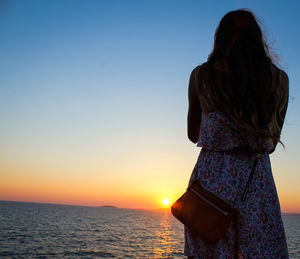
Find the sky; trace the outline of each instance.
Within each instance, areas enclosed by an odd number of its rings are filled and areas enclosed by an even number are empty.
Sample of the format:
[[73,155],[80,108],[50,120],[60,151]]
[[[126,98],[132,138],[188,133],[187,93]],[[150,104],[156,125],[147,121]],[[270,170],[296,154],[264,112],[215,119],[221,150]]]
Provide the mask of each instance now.
[[0,200],[7,200],[99,206],[109,204],[120,207],[141,208],[157,208],[163,206],[162,200],[167,197],[172,203],[185,189],[201,148],[188,141],[186,130],[188,80],[192,69],[205,61],[212,49],[214,33],[221,18],[229,11],[241,8],[248,8],[253,11],[261,23],[272,52],[278,56],[278,66],[287,72],[290,82],[290,95],[288,111],[282,134],[282,141],[285,145],[285,149],[279,145],[271,157],[273,174],[283,212],[300,212],[300,174],[299,169],[300,123],[299,54],[300,38],[299,1],[182,1],[86,0],[46,0],[42,1],[34,0],[0,0],[0,143]]

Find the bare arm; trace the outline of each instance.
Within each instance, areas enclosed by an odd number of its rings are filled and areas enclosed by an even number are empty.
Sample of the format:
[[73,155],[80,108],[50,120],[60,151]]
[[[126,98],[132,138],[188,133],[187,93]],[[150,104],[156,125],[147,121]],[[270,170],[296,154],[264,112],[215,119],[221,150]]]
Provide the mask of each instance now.
[[201,108],[198,97],[197,90],[196,67],[192,72],[190,76],[189,84],[188,89],[188,100],[189,104],[188,109],[187,126],[188,136],[189,140],[193,142],[193,143],[197,143],[199,139],[199,135],[201,119]]

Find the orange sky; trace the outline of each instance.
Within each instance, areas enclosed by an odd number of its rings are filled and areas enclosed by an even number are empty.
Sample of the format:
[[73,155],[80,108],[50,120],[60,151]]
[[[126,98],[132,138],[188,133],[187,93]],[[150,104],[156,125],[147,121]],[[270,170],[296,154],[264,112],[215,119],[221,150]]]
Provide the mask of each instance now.
[[[164,198],[169,198],[171,203],[175,201],[185,190],[193,164],[198,154],[198,149],[194,148],[195,153],[191,155],[190,161],[184,165],[183,159],[179,160],[171,161],[171,159],[156,160],[157,165],[144,169],[144,162],[136,163],[134,167],[128,166],[127,170],[131,173],[125,173],[118,167],[112,166],[110,171],[106,174],[98,173],[96,168],[89,167],[89,172],[83,170],[75,165],[62,167],[58,165],[49,168],[45,165],[37,163],[33,164],[19,164],[19,166],[5,165],[1,164],[0,185],[0,196],[1,200],[8,200],[38,202],[66,204],[94,206],[109,205],[114,205],[119,207],[152,209],[166,207],[162,202]],[[285,181],[278,181],[277,173],[274,174],[275,181],[280,182],[276,185],[280,199],[282,212],[300,212],[299,199],[299,190],[293,189],[285,185]],[[184,174],[181,172],[189,172]],[[35,166],[42,166],[39,168]]]

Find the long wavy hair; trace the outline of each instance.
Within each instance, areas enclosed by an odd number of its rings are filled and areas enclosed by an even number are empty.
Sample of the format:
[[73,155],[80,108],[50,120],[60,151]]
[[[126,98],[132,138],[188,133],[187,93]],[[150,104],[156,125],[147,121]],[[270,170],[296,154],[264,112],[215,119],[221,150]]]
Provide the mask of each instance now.
[[201,78],[207,86],[208,92],[216,109],[220,110],[231,117],[236,125],[264,139],[271,140],[275,144],[280,141],[280,135],[281,129],[274,115],[276,111],[275,91],[272,90],[272,80],[271,65],[273,64],[269,49],[265,41],[261,30],[253,14],[247,10],[236,10],[228,13],[223,17],[215,33],[214,46],[212,51],[203,67]]

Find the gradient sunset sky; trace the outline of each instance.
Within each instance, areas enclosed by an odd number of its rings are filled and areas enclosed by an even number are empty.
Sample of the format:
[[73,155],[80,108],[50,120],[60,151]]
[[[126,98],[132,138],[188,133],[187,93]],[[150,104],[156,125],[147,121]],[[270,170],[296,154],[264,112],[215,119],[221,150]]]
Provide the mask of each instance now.
[[290,99],[286,121],[282,134],[285,150],[279,145],[271,157],[274,178],[283,212],[300,212],[300,168],[299,164],[300,130],[300,57],[299,53],[300,39],[300,1],[193,1],[101,0],[97,1],[29,0],[0,1],[0,122],[0,200],[9,200],[89,205],[95,206],[109,204],[121,207],[142,208],[157,208],[163,206],[162,201],[166,197],[173,201],[184,191],[200,150],[188,140],[186,132],[187,98],[187,86],[190,73],[194,67],[205,61],[212,48],[214,32],[221,18],[229,11],[241,8],[250,8],[263,24],[262,28],[266,33],[267,41],[279,58],[279,66],[288,73],[290,81]]

